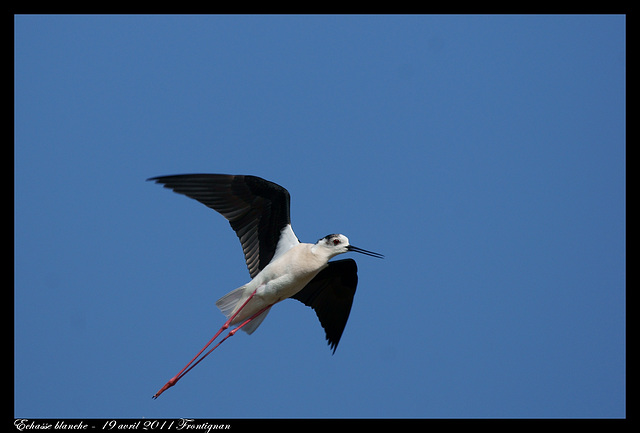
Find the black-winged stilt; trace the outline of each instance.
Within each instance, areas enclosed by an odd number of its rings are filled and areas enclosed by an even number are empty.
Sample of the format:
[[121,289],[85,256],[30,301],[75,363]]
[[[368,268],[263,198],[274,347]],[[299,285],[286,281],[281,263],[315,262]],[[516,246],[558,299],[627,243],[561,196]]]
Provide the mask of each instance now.
[[[214,174],[188,174],[156,177],[148,179],[196,200],[215,210],[227,219],[240,240],[252,281],[228,293],[217,301],[216,305],[228,319],[216,334],[184,368],[164,385],[152,398],[156,398],[175,383],[224,341],[241,329],[250,334],[261,324],[273,305],[287,298],[294,298],[314,309],[325,332],[327,341],[334,353],[344,330],[351,308],[357,285],[357,267],[353,258],[328,262],[336,255],[352,251],[379,258],[383,255],[351,246],[347,237],[341,234],[332,234],[318,240],[315,244],[301,243],[292,230],[290,220],[290,195],[286,189],[274,183],[255,176]],[[211,349],[201,357],[203,353],[223,331],[235,324],[239,324]]]

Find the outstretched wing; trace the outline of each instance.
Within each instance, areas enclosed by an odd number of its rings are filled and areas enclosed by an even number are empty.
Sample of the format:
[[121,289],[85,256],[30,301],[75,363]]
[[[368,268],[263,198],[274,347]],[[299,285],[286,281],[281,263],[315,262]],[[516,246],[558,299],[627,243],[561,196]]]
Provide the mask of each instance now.
[[276,253],[280,254],[299,242],[290,226],[290,195],[286,189],[274,183],[255,176],[243,175],[208,174],[187,174],[183,175],[161,176],[148,179],[198,201],[215,210],[227,219],[240,240],[251,278],[255,277],[272,259]]
[[325,331],[327,341],[334,354],[348,320],[358,281],[356,262],[352,259],[345,259],[329,262],[327,267],[323,270],[299,292],[291,297],[314,309],[319,320]]

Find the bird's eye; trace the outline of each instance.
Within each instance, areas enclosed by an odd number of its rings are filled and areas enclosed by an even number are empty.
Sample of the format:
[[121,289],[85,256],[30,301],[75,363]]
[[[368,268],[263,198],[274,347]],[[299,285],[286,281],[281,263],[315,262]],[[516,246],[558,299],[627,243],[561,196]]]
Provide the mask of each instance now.
[[338,239],[334,239],[333,242],[334,245],[337,245],[341,243],[342,242]]

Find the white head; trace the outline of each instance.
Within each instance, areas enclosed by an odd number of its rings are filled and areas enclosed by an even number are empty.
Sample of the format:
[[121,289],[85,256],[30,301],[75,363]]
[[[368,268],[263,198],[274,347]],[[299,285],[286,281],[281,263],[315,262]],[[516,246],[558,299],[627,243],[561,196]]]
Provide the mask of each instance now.
[[339,254],[345,253],[350,251],[357,252],[374,257],[383,258],[383,255],[373,252],[361,249],[354,246],[350,245],[349,240],[347,237],[341,234],[330,234],[318,240],[315,245],[327,250],[329,258],[333,257]]

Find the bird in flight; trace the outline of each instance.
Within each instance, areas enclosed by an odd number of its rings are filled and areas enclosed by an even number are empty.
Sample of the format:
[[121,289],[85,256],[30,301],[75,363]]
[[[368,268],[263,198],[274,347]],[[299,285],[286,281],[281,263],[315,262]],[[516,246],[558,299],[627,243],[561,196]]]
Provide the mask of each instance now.
[[[249,334],[253,333],[266,317],[273,305],[287,298],[296,299],[314,310],[323,328],[330,348],[335,352],[348,319],[357,285],[357,266],[353,259],[330,261],[335,256],[349,252],[356,252],[379,258],[384,256],[351,245],[348,238],[341,234],[330,234],[320,239],[314,244],[300,242],[292,230],[290,218],[290,195],[285,188],[259,177],[246,175],[204,174],[186,174],[155,177],[148,179],[174,191],[196,200],[218,212],[227,219],[240,240],[251,279],[248,283],[224,295],[215,304],[228,319],[214,336],[186,366],[154,395],[154,399],[172,386],[223,342],[241,329]],[[220,341],[202,356],[205,351],[227,328],[237,325]]]

